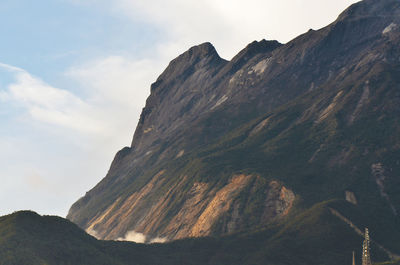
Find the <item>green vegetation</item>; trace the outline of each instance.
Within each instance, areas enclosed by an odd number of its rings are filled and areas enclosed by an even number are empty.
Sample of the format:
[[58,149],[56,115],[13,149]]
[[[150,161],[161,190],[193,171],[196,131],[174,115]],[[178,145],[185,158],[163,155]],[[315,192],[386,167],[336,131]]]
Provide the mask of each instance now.
[[[165,265],[174,264],[191,264],[195,265],[206,264],[233,265],[238,264],[277,264],[331,265],[338,264],[351,264],[351,253],[353,249],[359,251],[363,239],[348,226],[330,213],[329,207],[334,207],[343,202],[336,201],[319,204],[291,218],[280,224],[271,224],[258,230],[217,238],[200,238],[179,240],[170,243],[145,245],[126,242],[102,241],[97,240],[87,234],[75,225],[64,219],[57,217],[46,216],[42,217],[32,212],[19,212],[0,218],[0,265],[61,265],[89,265],[93,264],[122,265],[134,264],[147,265],[161,264]],[[375,261],[382,261],[387,260],[387,256],[373,245],[373,257]]]

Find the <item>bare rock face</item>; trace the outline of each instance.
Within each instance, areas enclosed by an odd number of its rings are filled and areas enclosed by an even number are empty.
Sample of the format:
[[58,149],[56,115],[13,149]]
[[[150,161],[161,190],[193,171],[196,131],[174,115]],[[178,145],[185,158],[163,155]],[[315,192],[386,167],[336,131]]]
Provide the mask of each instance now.
[[265,40],[251,43],[230,61],[222,59],[210,42],[193,47],[172,61],[151,87],[151,94],[147,100],[132,140],[132,144],[118,152],[105,178],[71,207],[68,218],[83,228],[101,238],[116,239],[131,231],[144,234],[149,238],[164,238],[171,240],[179,238],[223,235],[279,222],[295,211],[302,211],[322,201],[344,198],[369,215],[376,209],[395,228],[397,214],[393,214],[393,205],[399,205],[400,165],[394,157],[400,157],[400,26],[400,2],[396,0],[366,0],[353,5],[341,14],[335,22],[317,31],[311,30],[286,44]]
[[[127,232],[132,231],[146,235],[150,238],[161,238],[168,240],[190,237],[208,236],[217,233],[231,233],[245,228],[247,219],[243,212],[249,204],[259,203],[258,223],[268,222],[287,216],[295,200],[295,196],[293,192],[275,181],[263,185],[259,183],[260,177],[241,175],[233,176],[226,185],[219,188],[211,188],[208,183],[195,182],[188,192],[181,198],[181,206],[174,216],[168,220],[168,214],[173,203],[172,199],[179,198],[183,185],[187,182],[187,178],[183,177],[180,182],[165,193],[161,193],[165,182],[164,170],[154,176],[152,180],[139,191],[134,193],[124,201],[120,197],[109,207],[89,221],[86,230],[96,237],[106,239],[118,239],[121,230]],[[264,188],[263,197],[257,199],[255,185],[257,185],[257,189]],[[157,201],[151,201],[150,197],[157,194],[162,194]],[[164,224],[160,230],[160,223],[169,220]],[[243,196],[249,198],[243,201]],[[135,218],[127,218],[132,215]]]

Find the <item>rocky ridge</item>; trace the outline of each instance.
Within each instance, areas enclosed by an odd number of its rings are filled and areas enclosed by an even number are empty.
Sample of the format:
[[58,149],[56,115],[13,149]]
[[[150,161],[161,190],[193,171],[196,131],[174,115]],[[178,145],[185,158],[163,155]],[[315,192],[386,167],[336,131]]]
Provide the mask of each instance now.
[[[345,11],[330,25],[317,31],[311,30],[286,44],[270,41],[253,42],[230,61],[222,60],[210,42],[195,46],[171,62],[153,85],[130,146],[123,149],[117,154],[106,177],[95,187],[71,207],[68,218],[100,238],[117,239],[132,231],[169,240],[190,237],[226,235],[282,221],[287,217],[323,201],[346,198],[362,212],[365,219],[354,217],[360,224],[380,231],[376,239],[396,250],[400,248],[395,239],[400,233],[397,225],[399,220],[392,207],[399,204],[400,167],[397,158],[400,154],[400,47],[400,2],[393,0],[366,0],[353,5]],[[378,163],[385,164],[384,182],[376,168]],[[383,193],[381,183],[386,184]]]

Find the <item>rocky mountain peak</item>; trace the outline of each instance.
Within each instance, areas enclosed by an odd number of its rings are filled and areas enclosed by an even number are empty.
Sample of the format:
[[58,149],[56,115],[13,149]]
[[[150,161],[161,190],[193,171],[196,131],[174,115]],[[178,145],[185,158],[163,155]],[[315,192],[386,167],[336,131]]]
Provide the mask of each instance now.
[[201,44],[193,47],[176,58],[177,59],[172,60],[164,72],[160,76],[157,81],[152,87],[152,92],[161,82],[165,83],[174,79],[182,77],[183,78],[202,68],[209,69],[214,68],[220,64],[226,62],[226,61],[219,56],[216,50],[212,44],[208,42]]
[[266,40],[264,39],[260,41],[254,41],[248,45],[243,49],[227,63],[223,70],[218,73],[217,78],[222,79],[226,76],[235,73],[239,70],[246,64],[247,64],[252,60],[257,60],[259,56],[265,57],[269,55],[276,49],[284,45],[275,40]]
[[218,54],[214,46],[209,42],[206,42],[192,47],[172,61],[171,62],[169,66],[174,66],[178,64],[185,64],[189,63],[194,64],[206,58],[213,60],[221,60],[220,56]]
[[235,56],[232,60],[233,63],[237,63],[242,60],[245,61],[257,54],[262,53],[267,53],[272,51],[281,46],[282,46],[282,44],[275,40],[266,40],[264,39],[260,41],[254,41],[246,46],[243,50],[239,52],[239,54]]
[[214,46],[209,42],[206,42],[199,45],[191,47],[188,51],[181,55],[183,57],[184,57],[190,56],[190,58],[202,58],[210,56],[214,57],[214,56],[219,58],[219,56]]

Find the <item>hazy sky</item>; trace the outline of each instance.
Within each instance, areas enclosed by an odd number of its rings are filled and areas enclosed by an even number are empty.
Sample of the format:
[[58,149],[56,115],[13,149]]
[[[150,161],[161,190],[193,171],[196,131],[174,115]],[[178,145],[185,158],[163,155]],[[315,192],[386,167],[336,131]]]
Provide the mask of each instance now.
[[43,214],[66,215],[70,205],[101,180],[105,175],[115,153],[121,148],[130,144],[141,110],[150,91],[150,85],[172,59],[192,46],[208,41],[214,45],[222,57],[229,59],[253,40],[274,39],[285,42],[310,29],[318,29],[330,23],[348,6],[357,1],[347,0],[171,0],[0,0],[0,215],[23,209],[31,209]]

